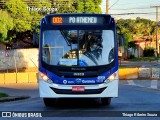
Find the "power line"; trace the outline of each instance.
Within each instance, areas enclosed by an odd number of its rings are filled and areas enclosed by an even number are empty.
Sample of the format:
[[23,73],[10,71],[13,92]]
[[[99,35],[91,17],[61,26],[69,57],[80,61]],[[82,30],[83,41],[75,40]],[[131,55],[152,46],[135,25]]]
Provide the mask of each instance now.
[[128,15],[141,14],[154,14],[152,13],[157,14],[154,12],[150,12],[146,13],[124,13],[112,14],[110,15]]
[[[137,2],[135,3],[120,3],[117,5],[130,5],[137,4]],[[146,3],[142,2],[141,3],[139,2],[138,1],[138,6],[140,4],[144,4],[142,5],[147,4],[151,4],[148,2],[144,2]]]
[[142,8],[129,8],[117,9],[111,9],[114,10],[130,10],[143,9],[152,9],[150,7],[146,8],[146,7]]
[[118,0],[108,8],[111,9],[111,7],[112,7],[116,4],[118,4],[116,3],[120,0]]

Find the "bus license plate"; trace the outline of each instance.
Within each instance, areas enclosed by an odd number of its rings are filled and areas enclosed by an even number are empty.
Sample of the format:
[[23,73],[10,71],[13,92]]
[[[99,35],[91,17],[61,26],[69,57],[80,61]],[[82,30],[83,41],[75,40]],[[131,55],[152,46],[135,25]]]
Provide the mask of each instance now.
[[85,87],[83,86],[72,86],[72,91],[78,92],[81,91],[85,91]]

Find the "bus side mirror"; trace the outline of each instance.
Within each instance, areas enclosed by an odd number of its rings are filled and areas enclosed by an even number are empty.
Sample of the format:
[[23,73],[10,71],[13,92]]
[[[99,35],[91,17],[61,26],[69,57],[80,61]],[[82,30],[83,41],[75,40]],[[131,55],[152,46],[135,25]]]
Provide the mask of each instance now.
[[33,42],[32,40],[34,47],[38,48],[39,46],[39,34],[37,32],[33,32]]

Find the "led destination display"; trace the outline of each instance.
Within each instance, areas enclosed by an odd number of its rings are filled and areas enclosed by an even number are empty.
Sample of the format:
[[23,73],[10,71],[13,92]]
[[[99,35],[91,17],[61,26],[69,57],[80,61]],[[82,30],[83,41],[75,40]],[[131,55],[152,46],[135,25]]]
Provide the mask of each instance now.
[[62,16],[64,17],[60,16],[55,16],[57,17],[52,17],[52,24],[57,25],[55,24],[60,25],[60,24],[65,25],[63,24],[67,25],[65,24],[72,25],[79,24],[83,25],[84,24],[88,24],[93,25],[91,24],[95,25],[98,24],[102,24],[104,20],[103,17],[99,17],[95,16],[97,17],[93,16]]

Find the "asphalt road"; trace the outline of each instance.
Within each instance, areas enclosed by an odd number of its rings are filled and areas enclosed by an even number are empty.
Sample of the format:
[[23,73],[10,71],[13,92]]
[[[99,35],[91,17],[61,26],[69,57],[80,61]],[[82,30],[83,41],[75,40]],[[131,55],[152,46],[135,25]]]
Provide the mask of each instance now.
[[[139,120],[152,120],[150,119],[156,120],[160,119],[160,118],[156,117],[123,117],[119,117],[117,116],[122,116],[122,114],[126,113],[131,116],[136,112],[140,113],[142,116],[145,111],[151,112],[155,111],[159,111],[160,113],[160,96],[159,81],[157,81],[157,88],[153,88],[153,83],[150,81],[122,81],[120,82],[119,91],[119,97],[117,98],[113,98],[110,106],[101,106],[99,103],[98,99],[62,99],[58,100],[57,105],[58,106],[52,107],[45,107],[42,99],[38,97],[38,93],[37,84],[25,85],[19,85],[19,87],[16,85],[0,86],[0,90],[3,91],[10,93],[8,94],[23,95],[27,95],[31,96],[31,98],[24,100],[10,102],[0,103],[0,111],[5,112],[3,111],[22,112],[37,112],[42,113],[43,118],[36,118],[39,120],[43,119],[48,120],[52,119],[57,120],[61,119],[64,120],[73,120],[77,119],[81,120],[86,119],[92,120],[94,119],[96,120],[103,119],[105,120],[109,118],[111,120],[122,120],[126,119]],[[9,119],[14,119],[16,120],[23,119],[19,117],[15,118],[11,118]],[[34,119],[32,118],[22,118],[27,120],[30,119]],[[49,116],[47,118],[43,117],[45,116]],[[6,118],[0,118],[4,120]]]

